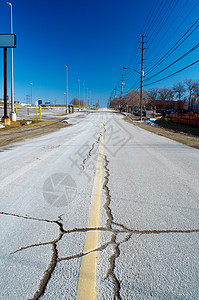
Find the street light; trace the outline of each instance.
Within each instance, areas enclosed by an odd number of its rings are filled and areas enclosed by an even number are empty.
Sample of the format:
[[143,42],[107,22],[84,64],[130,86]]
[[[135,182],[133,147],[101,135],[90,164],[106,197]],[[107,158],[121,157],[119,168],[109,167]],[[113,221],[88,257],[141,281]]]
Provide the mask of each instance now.
[[79,85],[79,112],[80,110],[80,79],[78,79]]
[[[13,74],[13,48],[11,48],[11,108],[10,117],[11,121],[16,121],[16,113],[14,111],[14,91]],[[12,3],[8,2],[7,1],[7,5],[9,5],[11,10],[11,34],[13,34],[13,25],[12,8]]]
[[84,105],[84,81],[83,83],[83,107]]
[[66,113],[68,113],[68,67],[66,64],[65,68],[66,66]]
[[66,93],[64,91],[64,106],[65,104],[65,97]]
[[123,69],[130,69],[138,73],[139,74],[140,74],[142,73],[130,67],[123,67]]
[[31,107],[32,105],[32,83],[30,83],[31,87]]
[[142,121],[142,108],[143,92],[143,82],[144,72],[142,69],[141,72],[140,72],[136,70],[131,67],[127,66],[129,67],[123,67],[123,69],[130,69],[134,71],[140,75],[141,76],[140,79],[140,121]]
[[88,91],[88,87],[87,89],[87,107],[89,107],[89,100]]

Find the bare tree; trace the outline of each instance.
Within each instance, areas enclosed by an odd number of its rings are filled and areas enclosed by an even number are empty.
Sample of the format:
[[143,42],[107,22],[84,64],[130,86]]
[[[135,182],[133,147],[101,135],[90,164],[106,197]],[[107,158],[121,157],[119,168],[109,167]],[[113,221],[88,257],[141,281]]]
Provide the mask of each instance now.
[[79,101],[78,98],[73,98],[71,102],[71,104],[75,105],[79,105]]
[[190,105],[192,101],[191,102],[193,95],[194,97],[195,92],[195,88],[197,91],[197,86],[199,85],[198,81],[197,81],[190,79],[185,79],[185,81],[184,81],[187,87],[188,93],[188,105]]
[[150,102],[153,101],[157,100],[158,90],[158,88],[152,88],[147,91],[149,92],[146,92],[146,97]]
[[167,96],[168,100],[169,101],[173,101],[174,99],[173,100],[174,96],[174,93],[173,89],[169,88],[168,89],[168,98]]
[[113,108],[115,108],[119,106],[120,105],[121,99],[116,97],[110,102],[110,107]]
[[195,81],[195,84],[193,88],[193,93],[194,103],[198,102],[199,100],[199,82],[197,81]]
[[82,100],[79,101],[79,99],[75,97],[75,98],[72,99],[71,104],[78,106],[78,105],[83,106],[85,106],[85,102]]
[[185,91],[186,91],[183,83],[179,82],[178,82],[174,85],[173,90],[176,95],[177,93],[176,99],[177,97],[180,102],[182,99],[183,94],[184,96]]
[[138,90],[130,90],[125,96],[123,99],[123,100],[127,105],[138,108],[140,104],[140,94]]
[[158,91],[160,100],[165,101],[170,100],[171,97],[173,93],[171,89],[167,88],[160,88]]

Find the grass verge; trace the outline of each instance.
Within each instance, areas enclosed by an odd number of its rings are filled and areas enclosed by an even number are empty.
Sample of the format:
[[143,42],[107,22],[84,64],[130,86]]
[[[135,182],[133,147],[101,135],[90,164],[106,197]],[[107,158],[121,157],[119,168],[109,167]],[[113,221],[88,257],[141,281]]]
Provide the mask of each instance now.
[[0,147],[4,146],[28,139],[42,135],[56,131],[62,128],[64,128],[70,126],[67,122],[63,122],[59,121],[60,122],[48,121],[33,121],[32,123],[28,125],[24,125],[24,122],[27,122],[27,120],[20,120],[22,121],[12,122],[11,126],[7,126],[4,128],[0,129]]

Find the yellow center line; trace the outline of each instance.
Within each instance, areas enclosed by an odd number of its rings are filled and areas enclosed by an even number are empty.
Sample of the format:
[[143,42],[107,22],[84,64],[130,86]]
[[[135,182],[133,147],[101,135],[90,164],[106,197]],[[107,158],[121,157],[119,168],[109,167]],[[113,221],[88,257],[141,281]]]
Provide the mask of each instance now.
[[[98,253],[94,252],[89,254],[82,257],[78,286],[77,295],[76,299],[81,300],[86,300],[97,299],[96,281],[97,273],[97,267]],[[104,115],[103,117],[101,131],[101,136],[100,143],[99,152],[96,171],[93,188],[92,197],[89,214],[88,227],[99,227],[100,219],[100,209],[101,201],[102,181],[103,159],[103,125]],[[99,244],[99,231],[88,231],[86,235],[84,247],[84,254],[92,250],[97,248]]]

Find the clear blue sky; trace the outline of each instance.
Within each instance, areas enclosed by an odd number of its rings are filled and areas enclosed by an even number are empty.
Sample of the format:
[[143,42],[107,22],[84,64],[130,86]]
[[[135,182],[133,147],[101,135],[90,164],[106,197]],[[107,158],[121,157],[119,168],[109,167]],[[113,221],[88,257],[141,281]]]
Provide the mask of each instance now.
[[[63,103],[66,83],[66,71],[65,67],[67,63],[69,70],[69,101],[73,98],[78,96],[78,79],[80,79],[81,87],[81,100],[83,96],[83,81],[84,83],[84,96],[86,100],[87,90],[92,93],[93,102],[100,101],[100,106],[106,106],[109,96],[116,85],[118,94],[122,72],[124,75],[125,93],[129,88],[139,88],[139,74],[129,70],[123,71],[122,67],[128,65],[139,71],[140,65],[139,34],[147,34],[146,40],[148,48],[145,52],[145,59],[144,64],[146,73],[181,37],[193,24],[198,18],[199,6],[197,0],[149,0],[139,1],[125,0],[121,1],[115,0],[103,0],[99,1],[89,0],[33,0],[12,0],[13,10],[14,32],[17,37],[17,47],[14,51],[14,65],[15,99],[19,101],[25,101],[25,95],[30,95],[30,83],[33,83],[33,100],[41,99],[58,103]],[[198,43],[198,28],[190,36],[182,45],[149,75],[157,73],[192,48]],[[176,81],[188,78],[198,79],[199,63],[168,79],[146,87],[146,88],[172,86]],[[162,78],[190,64],[198,59],[198,48],[167,70],[150,80],[145,77],[146,84]],[[0,33],[10,33],[10,8],[5,1],[0,0]],[[3,94],[3,50],[0,49],[1,54],[0,91],[0,99]],[[10,95],[10,49],[8,55],[8,77],[9,81],[8,88],[8,95]]]

